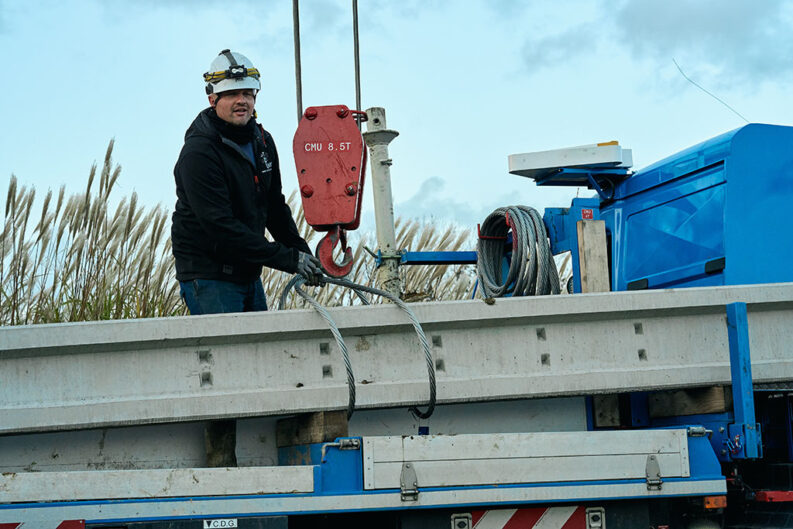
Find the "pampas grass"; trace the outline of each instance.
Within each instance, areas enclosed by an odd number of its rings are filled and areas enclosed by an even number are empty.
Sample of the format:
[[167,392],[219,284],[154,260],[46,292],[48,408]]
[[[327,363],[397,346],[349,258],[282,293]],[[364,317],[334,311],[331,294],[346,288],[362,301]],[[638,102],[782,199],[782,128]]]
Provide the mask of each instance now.
[[[113,140],[108,145],[101,167],[92,165],[84,192],[68,195],[62,186],[56,194],[48,190],[38,210],[35,204],[36,189],[20,185],[13,174],[8,185],[0,243],[0,325],[10,325],[182,315],[186,313],[175,278],[167,212],[160,205],[150,208],[140,205],[136,194],[123,198],[115,205],[114,189],[122,169],[112,161]],[[408,301],[470,298],[475,280],[474,266],[414,266],[400,268],[404,297]],[[453,250],[475,247],[471,232],[451,225],[443,226],[398,219],[397,226],[398,247],[410,250]],[[372,234],[353,234],[353,268],[348,280],[373,287],[375,262],[365,248],[377,246]],[[330,307],[361,303],[352,291],[335,285],[310,289],[321,303]],[[262,278],[270,307],[274,308],[291,275],[265,267]],[[297,197],[294,192],[288,199],[300,231],[313,248],[324,234],[315,232],[306,224],[301,207],[297,207]],[[305,303],[295,295],[289,297],[286,308],[305,307]]]
[[[403,298],[406,302],[447,300],[471,298],[476,280],[474,265],[448,265],[444,266],[404,266],[400,269]],[[396,222],[397,247],[411,251],[452,251],[475,247],[471,230],[464,230],[452,224],[442,227],[433,224],[399,218]],[[365,249],[376,246],[375,237],[369,233],[363,233],[355,244],[351,244],[353,251],[353,267],[347,279],[355,283],[375,287],[375,260]],[[330,284],[320,288],[304,287],[324,306],[341,306],[356,305],[362,303],[352,290]],[[265,268],[263,275],[264,286],[272,307],[278,298],[292,275]],[[296,222],[299,230],[310,246],[314,246],[324,234],[315,232],[306,224],[301,206],[296,213]],[[293,293],[287,300],[286,308],[307,308],[308,304]],[[287,199],[290,206],[295,211],[296,192]],[[374,296],[372,302],[380,302],[380,297]],[[341,256],[337,254],[336,259],[340,262]]]
[[139,206],[136,193],[124,199],[111,211],[111,194],[122,169],[112,163],[113,140],[108,146],[101,168],[92,165],[84,192],[67,196],[63,186],[55,198],[50,190],[34,219],[36,189],[19,185],[15,175],[10,178],[5,207],[3,228],[0,238],[0,325],[7,325],[164,316],[185,314],[174,279],[169,237],[166,233],[167,213],[161,206],[147,209]]
[[[185,315],[187,311],[180,298],[174,267],[167,212],[160,205],[150,208],[139,205],[136,193],[121,199],[114,208],[112,193],[122,168],[112,162],[113,140],[108,145],[101,168],[94,164],[91,168],[84,192],[67,196],[65,188],[46,192],[39,211],[34,205],[37,190],[19,184],[15,176],[11,175],[6,198],[0,244],[0,325],[9,325]],[[465,299],[472,298],[476,281],[474,265],[449,265],[445,266],[404,266],[400,268],[403,299],[409,302]],[[473,231],[452,224],[441,225],[398,218],[396,223],[397,247],[411,251],[452,251],[476,248]],[[353,266],[347,280],[374,287],[375,260],[367,249],[377,247],[373,234],[353,232]],[[343,306],[361,303],[352,290],[335,285],[308,289],[325,306]],[[292,275],[266,268],[261,276],[270,308],[277,307],[279,297]],[[298,229],[313,248],[324,234],[315,232],[306,223],[294,191],[287,201],[295,215]],[[564,286],[571,275],[569,254],[557,258]],[[286,308],[307,308],[307,303],[293,293],[287,299]]]

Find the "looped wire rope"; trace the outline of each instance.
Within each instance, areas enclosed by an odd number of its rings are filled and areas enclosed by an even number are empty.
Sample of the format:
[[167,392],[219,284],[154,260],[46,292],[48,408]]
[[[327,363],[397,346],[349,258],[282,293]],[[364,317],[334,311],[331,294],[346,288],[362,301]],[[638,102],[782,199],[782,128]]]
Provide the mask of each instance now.
[[[389,292],[363,285],[358,284],[342,279],[324,276],[322,281],[352,289],[365,306],[371,303],[363,292],[383,297],[390,300],[406,313],[416,333],[425,355],[428,374],[430,392],[426,410],[422,412],[417,406],[410,407],[410,412],[419,419],[427,419],[433,414],[436,403],[436,389],[435,366],[430,347],[420,323],[406,303]],[[305,283],[305,279],[296,274],[286,286],[279,297],[279,310],[284,309],[289,291],[293,289],[315,309],[328,324],[342,355],[347,373],[347,379],[349,394],[347,413],[348,420],[354,411],[356,394],[354,376],[346,345],[337,326],[326,309],[300,287]]]
[[[518,205],[498,208],[491,213],[482,224],[477,249],[477,276],[485,298],[503,297],[508,294],[516,296],[556,294],[561,293],[558,272],[550,248],[547,231],[539,213],[531,207]],[[510,230],[512,231],[512,256],[506,278],[503,277],[502,262],[505,241]]]

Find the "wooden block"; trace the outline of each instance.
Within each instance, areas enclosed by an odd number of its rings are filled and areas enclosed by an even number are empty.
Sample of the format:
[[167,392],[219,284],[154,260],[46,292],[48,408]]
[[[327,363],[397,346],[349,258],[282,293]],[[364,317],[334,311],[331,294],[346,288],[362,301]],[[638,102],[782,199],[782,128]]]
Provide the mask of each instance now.
[[594,423],[596,427],[616,427],[620,426],[619,394],[611,395],[597,395],[593,396]]
[[649,399],[649,408],[650,416],[654,418],[658,417],[679,416],[713,413],[722,413],[732,409],[732,395],[729,387],[719,386],[697,388],[669,391],[663,391],[650,394]]
[[278,421],[276,427],[276,441],[277,447],[284,447],[316,443],[331,442],[336,438],[348,436],[348,424],[345,410],[337,411],[318,412],[300,415]]
[[582,292],[610,292],[610,284],[608,262],[608,251],[605,230],[605,222],[600,220],[578,220],[577,225],[579,260],[579,269],[581,280]]

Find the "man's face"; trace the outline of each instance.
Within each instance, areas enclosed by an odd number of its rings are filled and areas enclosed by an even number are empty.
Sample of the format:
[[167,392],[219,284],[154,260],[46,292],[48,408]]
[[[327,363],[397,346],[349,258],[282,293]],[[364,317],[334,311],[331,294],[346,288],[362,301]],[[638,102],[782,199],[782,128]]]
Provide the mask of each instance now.
[[216,94],[209,95],[209,99],[210,105],[214,107],[218,116],[225,121],[236,126],[242,126],[246,125],[252,116],[254,110],[255,100],[255,94],[253,90],[249,89],[243,90],[235,90],[223,92],[221,98]]

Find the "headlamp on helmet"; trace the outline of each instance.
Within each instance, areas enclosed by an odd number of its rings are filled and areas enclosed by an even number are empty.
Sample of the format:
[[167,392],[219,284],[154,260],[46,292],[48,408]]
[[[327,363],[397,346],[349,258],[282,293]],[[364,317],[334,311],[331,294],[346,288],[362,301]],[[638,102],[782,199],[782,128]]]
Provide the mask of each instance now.
[[249,59],[241,54],[227,49],[220,52],[210,66],[210,70],[203,75],[206,85],[206,94],[219,93],[231,90],[248,89],[258,91],[260,87],[260,75],[258,70],[253,67]]

